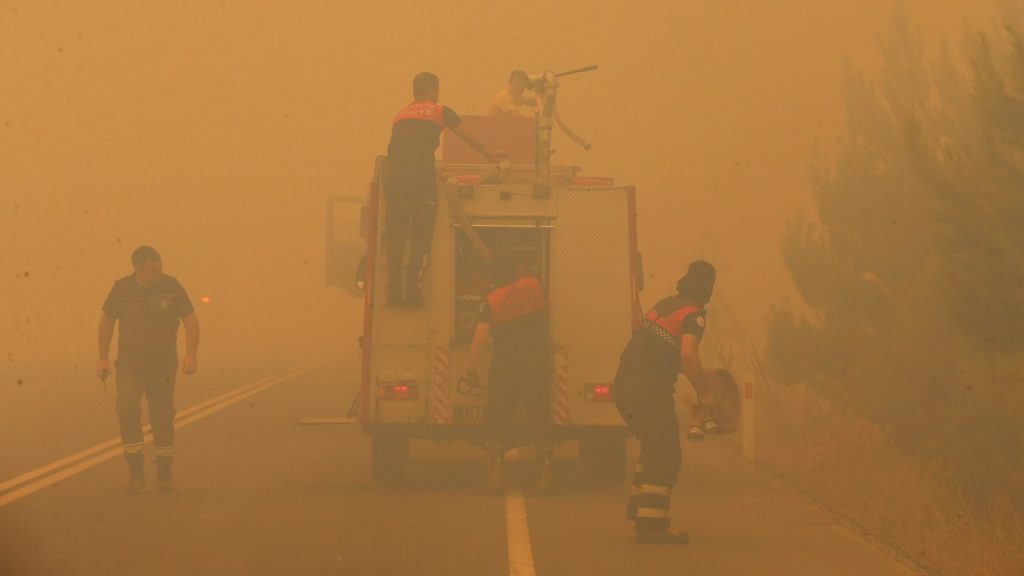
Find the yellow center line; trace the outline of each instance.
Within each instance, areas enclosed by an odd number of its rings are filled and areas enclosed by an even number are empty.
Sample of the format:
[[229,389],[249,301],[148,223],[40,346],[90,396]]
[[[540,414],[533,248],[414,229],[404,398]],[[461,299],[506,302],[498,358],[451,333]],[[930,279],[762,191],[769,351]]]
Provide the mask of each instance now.
[[[0,506],[3,506],[97,465],[121,454],[120,439],[116,437],[16,477],[0,483]],[[326,364],[328,360],[314,362],[309,362],[293,367],[276,377],[266,377],[208,400],[192,406],[180,412],[175,419],[175,427],[180,428],[223,409],[270,387]],[[152,442],[151,427],[146,425],[144,440],[147,444]]]

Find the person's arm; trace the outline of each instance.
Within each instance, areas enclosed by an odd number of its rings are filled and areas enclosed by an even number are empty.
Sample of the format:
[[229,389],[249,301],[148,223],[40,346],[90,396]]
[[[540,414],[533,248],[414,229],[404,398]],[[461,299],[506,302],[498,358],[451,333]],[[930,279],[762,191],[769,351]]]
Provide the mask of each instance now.
[[98,325],[98,342],[99,354],[96,369],[96,374],[100,379],[105,381],[109,375],[110,371],[109,353],[116,320],[108,316],[102,311]]
[[514,111],[514,108],[509,108],[510,104],[504,96],[504,91],[497,94],[490,99],[485,110],[484,115],[491,116],[502,116],[510,113]]
[[681,370],[687,377],[693,385],[697,393],[700,404],[706,407],[714,404],[714,398],[707,386],[704,370],[699,355],[699,348],[700,338],[694,334],[684,333],[681,338],[680,355],[680,364]]
[[479,140],[464,130],[460,125],[449,127],[453,132],[466,142],[473,149],[490,162],[497,163],[503,159],[506,155],[497,153],[493,153]]
[[487,341],[490,336],[491,324],[483,322],[477,322],[470,350],[467,368],[468,375],[472,376],[476,376],[476,372],[482,359],[483,354]]
[[180,318],[185,329],[186,341],[186,354],[182,364],[183,374],[190,375],[196,372],[197,368],[197,355],[199,344],[200,334],[199,323],[194,312]]

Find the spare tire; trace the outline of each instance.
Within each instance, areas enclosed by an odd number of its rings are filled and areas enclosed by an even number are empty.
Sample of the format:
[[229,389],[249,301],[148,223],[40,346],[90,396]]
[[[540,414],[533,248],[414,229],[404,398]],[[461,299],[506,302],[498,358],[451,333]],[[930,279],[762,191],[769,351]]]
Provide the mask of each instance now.
[[719,426],[719,432],[724,434],[734,431],[739,425],[741,419],[742,401],[739,386],[729,371],[725,369],[707,369],[705,373],[706,381],[715,399],[715,404],[708,410],[711,416]]

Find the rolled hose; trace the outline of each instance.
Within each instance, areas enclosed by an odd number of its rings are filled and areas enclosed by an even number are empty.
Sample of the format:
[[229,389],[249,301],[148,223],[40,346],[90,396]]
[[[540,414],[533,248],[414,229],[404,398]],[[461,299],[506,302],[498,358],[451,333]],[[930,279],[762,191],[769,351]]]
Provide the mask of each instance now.
[[706,381],[715,399],[715,403],[708,408],[708,412],[718,425],[720,433],[728,433],[734,431],[739,425],[741,419],[742,401],[739,387],[735,379],[728,370],[720,368],[716,369],[705,369],[705,375]]

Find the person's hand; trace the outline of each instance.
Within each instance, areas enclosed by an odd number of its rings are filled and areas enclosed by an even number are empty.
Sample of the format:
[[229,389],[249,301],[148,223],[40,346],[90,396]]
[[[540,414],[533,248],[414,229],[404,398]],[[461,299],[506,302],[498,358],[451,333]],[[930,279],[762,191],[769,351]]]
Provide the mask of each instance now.
[[495,163],[499,163],[508,159],[509,158],[509,154],[503,151],[497,151],[491,153],[488,159],[491,162]]
[[592,147],[591,143],[585,141],[581,144],[584,150],[589,152],[590,151]]
[[184,359],[182,363],[182,370],[184,375],[191,375],[195,373],[197,369],[197,357],[193,354],[187,354]]
[[510,170],[512,165],[510,160],[506,159],[503,159],[497,163],[498,175],[500,177],[505,177]]
[[96,367],[96,375],[100,380],[105,382],[109,375],[111,370],[110,363],[108,359],[104,358],[100,358],[97,362]]

